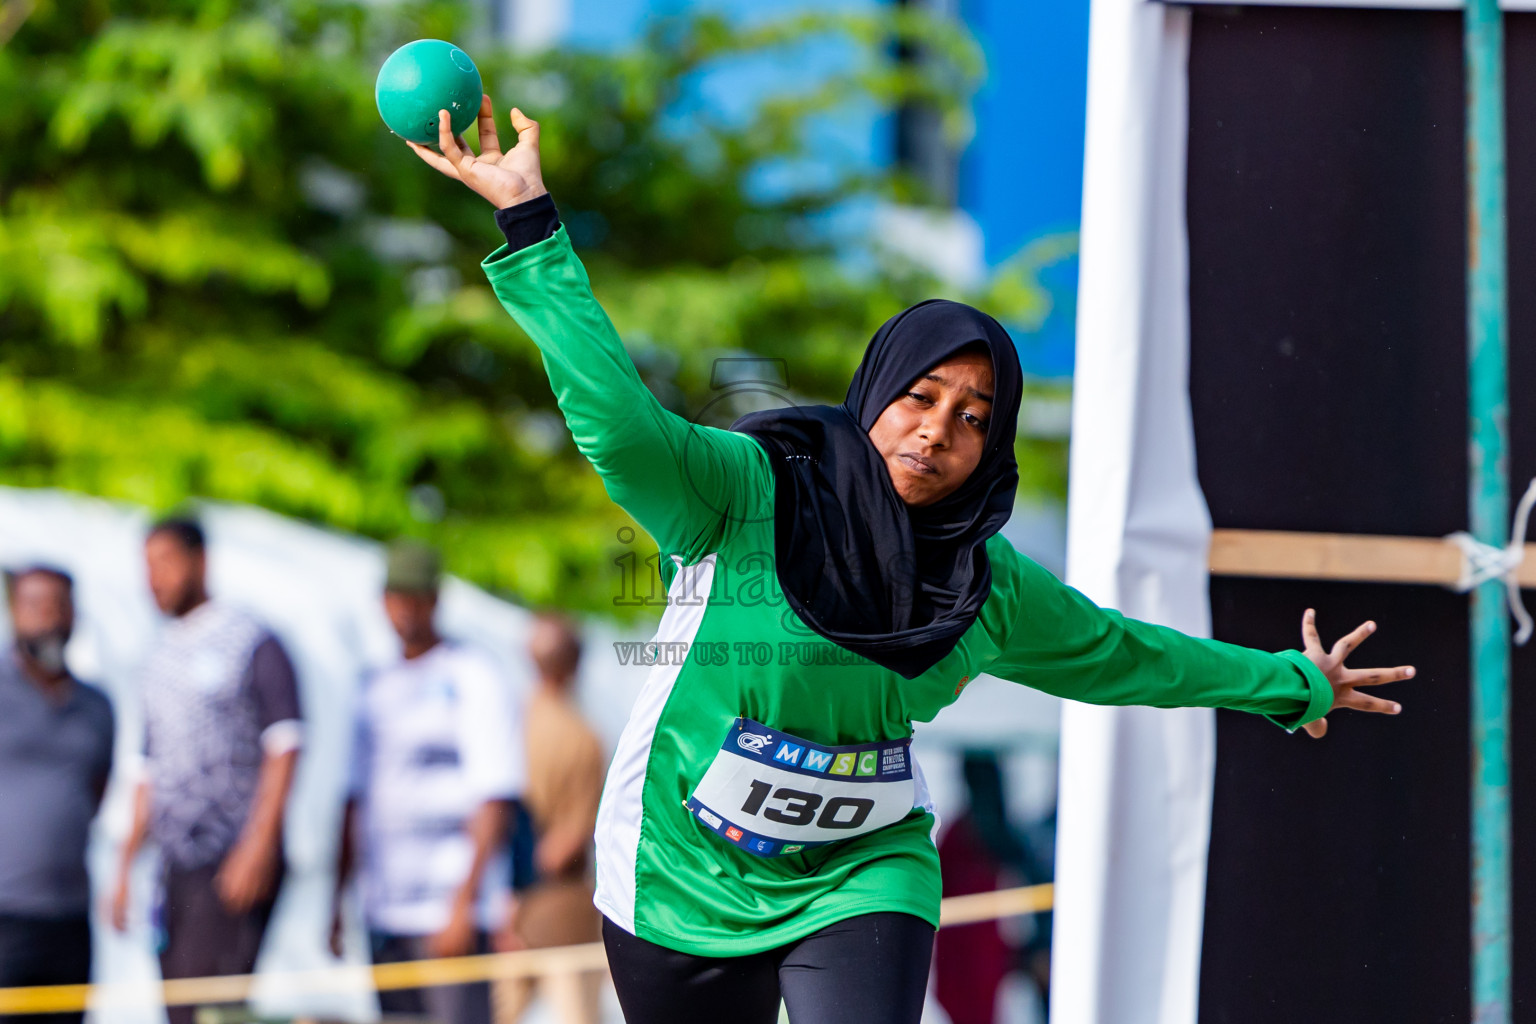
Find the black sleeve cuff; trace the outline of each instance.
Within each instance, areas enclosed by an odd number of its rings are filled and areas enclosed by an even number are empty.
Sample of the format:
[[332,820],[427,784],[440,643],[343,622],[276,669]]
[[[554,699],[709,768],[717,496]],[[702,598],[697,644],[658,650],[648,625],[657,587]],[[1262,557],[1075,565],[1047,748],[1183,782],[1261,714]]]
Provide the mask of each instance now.
[[551,195],[546,193],[535,199],[497,210],[495,214],[496,223],[503,233],[510,248],[514,252],[531,246],[551,237],[560,226],[558,211]]

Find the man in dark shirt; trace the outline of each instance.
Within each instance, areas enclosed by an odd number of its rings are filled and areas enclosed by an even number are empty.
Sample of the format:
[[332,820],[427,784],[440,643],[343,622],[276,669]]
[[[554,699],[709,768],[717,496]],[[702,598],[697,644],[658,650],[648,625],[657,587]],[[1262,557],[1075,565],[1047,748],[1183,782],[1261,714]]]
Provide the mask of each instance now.
[[[113,915],[117,928],[126,926],[129,870],[143,840],[154,838],[162,864],[164,942],[160,958],[164,978],[250,973],[254,966],[283,875],[283,818],[303,735],[294,669],[281,644],[263,624],[242,609],[208,598],[204,538],[201,528],[189,519],[171,519],[152,527],[145,550],[150,586],[158,607],[170,617],[142,672],[146,723],[146,779],[139,789],[133,826],[123,851]],[[170,1024],[193,1024],[194,1007],[170,1007]]]
[[[15,644],[0,656],[0,987],[86,983],[91,977],[91,936],[89,922],[90,886],[85,863],[89,829],[106,786],[113,757],[114,723],[110,702],[100,691],[71,677],[63,653],[74,623],[71,578],[59,569],[35,567],[4,574]],[[81,1013],[12,1019],[79,1023]]]

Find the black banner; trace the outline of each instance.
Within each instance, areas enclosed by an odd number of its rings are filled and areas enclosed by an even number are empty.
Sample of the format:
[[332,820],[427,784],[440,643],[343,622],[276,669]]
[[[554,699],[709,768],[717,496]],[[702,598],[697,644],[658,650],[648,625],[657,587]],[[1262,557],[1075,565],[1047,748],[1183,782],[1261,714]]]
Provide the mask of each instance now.
[[[1461,17],[1455,12],[1244,7],[1194,10],[1190,67],[1188,218],[1191,261],[1191,383],[1200,478],[1217,527],[1437,536],[1466,527],[1465,180]],[[1201,984],[1201,1020],[1207,1024],[1458,1022],[1470,1020],[1469,752],[1467,598],[1435,587],[1217,579],[1211,585],[1216,637],[1270,649],[1298,646],[1301,611],[1314,605],[1328,641],[1370,616],[1382,627],[1353,660],[1362,665],[1416,663],[1420,678],[1391,688],[1406,710],[1397,718],[1338,713],[1326,740],[1288,735],[1252,715],[1221,712]],[[1510,198],[1512,489],[1517,497],[1536,467],[1536,337],[1536,15],[1507,16]],[[1536,887],[1522,877],[1523,856],[1536,856],[1536,755],[1519,742],[1536,722],[1536,658],[1518,652],[1513,690],[1515,967],[1515,1020],[1535,1020]]]

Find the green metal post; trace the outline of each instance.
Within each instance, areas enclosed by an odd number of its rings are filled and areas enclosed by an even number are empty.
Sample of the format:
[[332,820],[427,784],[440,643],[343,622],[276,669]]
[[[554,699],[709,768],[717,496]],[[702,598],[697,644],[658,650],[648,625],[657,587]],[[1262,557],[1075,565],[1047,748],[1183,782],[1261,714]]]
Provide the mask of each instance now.
[[[1472,535],[1482,543],[1502,547],[1508,540],[1506,253],[1503,29],[1498,0],[1467,0],[1465,15],[1467,94],[1468,266],[1467,274],[1470,443],[1470,518]],[[1471,601],[1472,744],[1473,1024],[1508,1024],[1510,1017],[1509,717],[1510,629],[1503,585],[1495,579],[1476,588]]]

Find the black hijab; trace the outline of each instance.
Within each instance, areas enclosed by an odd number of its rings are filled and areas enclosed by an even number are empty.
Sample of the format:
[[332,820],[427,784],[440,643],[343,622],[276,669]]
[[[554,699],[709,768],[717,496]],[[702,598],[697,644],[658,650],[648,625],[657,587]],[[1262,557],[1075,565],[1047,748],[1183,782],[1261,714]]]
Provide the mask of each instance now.
[[[749,414],[732,427],[756,438],[766,450],[776,481],[775,523],[776,569],[790,606],[809,627],[829,641],[912,679],[947,655],[976,618],[990,591],[991,570],[984,544],[1010,517],[1018,479],[1013,447],[1023,378],[1011,339],[995,319],[967,305],[932,299],[907,309],[885,323],[872,338],[842,405],[792,408]],[[883,411],[928,369],[978,342],[990,353],[994,372],[993,404],[983,453],[975,470],[956,491],[930,506],[910,509],[898,496],[886,465],[867,434]]]

